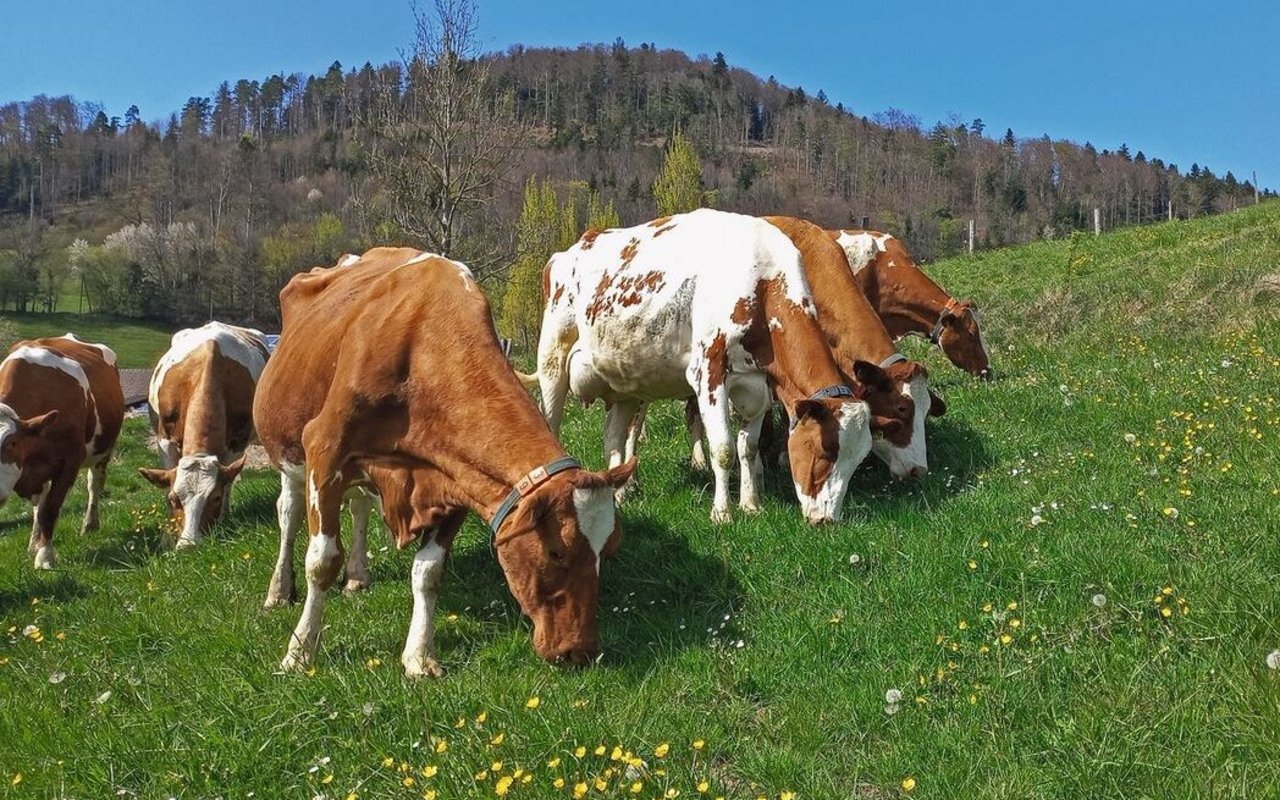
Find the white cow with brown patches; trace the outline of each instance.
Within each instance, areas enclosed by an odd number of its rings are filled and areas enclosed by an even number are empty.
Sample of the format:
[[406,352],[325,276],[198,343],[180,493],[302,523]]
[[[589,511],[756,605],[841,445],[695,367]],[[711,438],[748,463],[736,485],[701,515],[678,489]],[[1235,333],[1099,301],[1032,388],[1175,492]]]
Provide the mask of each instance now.
[[850,475],[871,449],[868,406],[843,380],[815,318],[815,304],[801,266],[799,249],[776,227],[758,218],[702,209],[631,228],[589,232],[569,250],[553,256],[544,273],[545,308],[538,353],[538,374],[546,417],[557,431],[569,390],[588,403],[601,398],[609,405],[605,434],[605,453],[611,467],[633,456],[627,433],[644,403],[655,399],[695,397],[706,425],[715,480],[712,520],[729,520],[728,471],[735,447],[730,427],[731,408],[747,422],[736,438],[741,469],[740,506],[746,512],[759,511],[758,486],[761,472],[757,438],[773,389],[795,419],[788,443],[794,480],[805,518],[814,524],[838,519]]
[[70,334],[60,337],[17,342],[0,365],[0,504],[13,494],[33,503],[33,525],[29,545],[36,569],[52,569],[56,558],[51,539],[64,501],[80,469],[88,469],[88,501],[81,532],[95,530],[99,527],[99,508],[107,465],[123,421],[123,396],[114,352],[105,345],[84,342]]
[[179,532],[177,549],[198,545],[202,535],[224,516],[230,502],[231,487],[244,465],[243,453],[253,436],[253,402],[257,382],[269,355],[262,332],[212,321],[199,328],[181,330],[173,335],[170,347],[153,372],[149,390],[151,419],[163,468],[138,470],[141,475],[167,492],[172,518]]

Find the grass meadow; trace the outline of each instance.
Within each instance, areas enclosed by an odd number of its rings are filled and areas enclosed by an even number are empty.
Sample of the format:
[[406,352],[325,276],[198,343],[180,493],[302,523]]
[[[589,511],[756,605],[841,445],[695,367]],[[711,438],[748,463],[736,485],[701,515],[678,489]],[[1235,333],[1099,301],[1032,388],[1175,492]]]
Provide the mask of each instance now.
[[[25,549],[31,514],[16,500],[0,510],[0,794],[15,797],[350,798],[581,797],[702,798],[1256,798],[1280,796],[1280,671],[1267,664],[1280,639],[1280,203],[1228,215],[1049,242],[939,263],[928,269],[957,295],[979,301],[998,379],[980,384],[916,341],[903,346],[926,362],[949,413],[929,424],[931,474],[915,484],[898,484],[872,459],[858,473],[840,526],[805,527],[786,476],[770,471],[762,515],[711,526],[709,476],[689,470],[679,407],[655,407],[641,454],[639,495],[623,508],[624,549],[602,569],[600,665],[565,672],[539,661],[477,518],[469,519],[447,568],[436,619],[443,680],[406,681],[397,662],[410,614],[409,554],[389,548],[381,525],[371,537],[373,588],[330,600],[318,663],[306,676],[275,672],[299,610],[260,610],[277,547],[274,474],[246,471],[227,522],[196,551],[170,552],[159,493],[135,473],[155,459],[144,447],[145,421],[129,420],[109,476],[101,532],[81,538],[82,484],[69,501],[58,529],[59,570],[35,574]],[[572,412],[563,431],[569,451],[599,466],[600,409]],[[77,332],[145,349],[140,332],[106,326]],[[47,333],[78,328],[60,319]]]

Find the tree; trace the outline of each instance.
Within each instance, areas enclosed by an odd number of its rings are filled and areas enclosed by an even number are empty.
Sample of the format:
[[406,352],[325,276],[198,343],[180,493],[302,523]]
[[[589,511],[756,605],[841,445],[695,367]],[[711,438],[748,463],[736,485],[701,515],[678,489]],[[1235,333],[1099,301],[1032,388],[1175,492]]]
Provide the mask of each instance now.
[[663,166],[653,186],[653,192],[659,215],[665,216],[690,211],[713,203],[715,194],[704,191],[701,165],[691,142],[681,133],[676,133],[666,151]]
[[494,88],[486,61],[478,57],[477,10],[473,0],[436,0],[431,13],[414,6],[417,33],[414,48],[404,66],[409,81],[403,96],[384,90],[363,122],[368,162],[388,193],[394,220],[405,234],[441,254],[463,260],[483,279],[506,258],[484,234],[492,200],[513,163],[521,142],[522,124],[515,119],[513,95]]

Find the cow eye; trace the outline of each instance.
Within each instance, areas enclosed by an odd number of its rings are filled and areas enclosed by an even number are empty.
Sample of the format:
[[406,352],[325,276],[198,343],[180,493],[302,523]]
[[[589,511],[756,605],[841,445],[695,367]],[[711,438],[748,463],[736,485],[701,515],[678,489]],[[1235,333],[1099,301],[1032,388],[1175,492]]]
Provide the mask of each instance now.
[[564,557],[563,551],[557,547],[553,547],[547,549],[547,554],[550,559],[554,561],[561,561]]

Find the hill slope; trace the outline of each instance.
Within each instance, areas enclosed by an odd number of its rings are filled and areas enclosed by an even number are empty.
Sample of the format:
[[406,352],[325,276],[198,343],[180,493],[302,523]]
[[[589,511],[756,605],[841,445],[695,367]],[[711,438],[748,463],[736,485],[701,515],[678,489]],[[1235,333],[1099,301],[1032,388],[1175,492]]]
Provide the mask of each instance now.
[[[77,537],[80,490],[59,527],[60,573],[34,575],[25,552],[26,511],[10,505],[0,525],[0,706],[0,779],[43,795],[423,797],[490,797],[504,786],[512,797],[621,796],[696,797],[704,780],[710,797],[890,798],[1265,797],[1280,794],[1280,671],[1267,668],[1267,653],[1279,647],[1280,401],[1277,301],[1269,277],[1280,268],[1280,205],[1230,215],[940,263],[931,271],[983,304],[999,378],[982,385],[925,354],[950,412],[929,426],[932,473],[917,485],[893,485],[882,465],[866,464],[850,493],[848,523],[815,531],[802,525],[786,478],[770,476],[763,515],[711,527],[706,477],[688,471],[679,408],[655,408],[642,454],[640,496],[625,508],[623,552],[602,570],[601,665],[586,672],[562,672],[538,662],[477,519],[467,522],[447,571],[437,616],[443,680],[406,683],[395,664],[408,622],[408,554],[389,552],[375,535],[372,590],[330,602],[320,661],[311,677],[273,674],[298,611],[259,611],[275,552],[273,475],[247,474],[226,526],[195,553],[162,550],[161,498],[132,468],[149,462],[139,421],[125,429],[123,455],[110,474],[102,533]],[[601,414],[595,409],[570,415],[564,433],[571,452],[598,462]],[[633,778],[613,755],[646,762]],[[1207,286],[1210,300],[1189,304]]]

